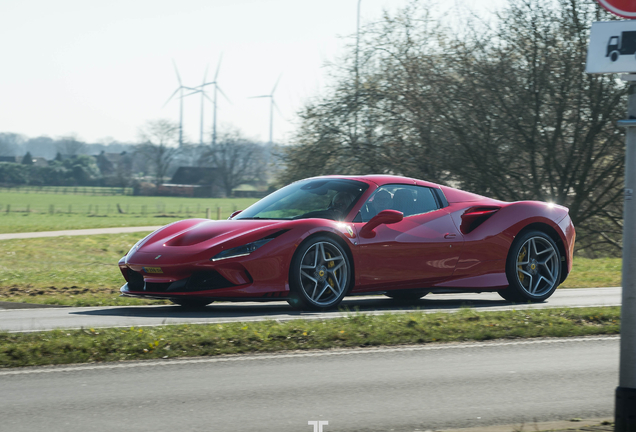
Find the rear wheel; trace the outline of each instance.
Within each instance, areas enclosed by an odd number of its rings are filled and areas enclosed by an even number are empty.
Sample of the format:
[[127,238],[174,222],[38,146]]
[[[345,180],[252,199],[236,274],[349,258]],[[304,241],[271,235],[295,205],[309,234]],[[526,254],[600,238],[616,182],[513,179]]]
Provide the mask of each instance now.
[[290,271],[290,298],[288,302],[295,308],[313,310],[323,310],[336,307],[342,300],[348,289],[351,278],[351,270],[348,256],[343,247],[335,240],[330,237],[321,235],[312,238],[299,247],[292,260]]
[[198,309],[203,308],[209,304],[214,302],[209,300],[203,299],[171,299],[171,302],[182,307],[192,309]]
[[509,287],[498,292],[504,299],[517,302],[540,302],[550,297],[556,289],[561,278],[561,260],[557,245],[548,235],[540,231],[530,231],[516,238],[511,247],[506,265],[506,271]]

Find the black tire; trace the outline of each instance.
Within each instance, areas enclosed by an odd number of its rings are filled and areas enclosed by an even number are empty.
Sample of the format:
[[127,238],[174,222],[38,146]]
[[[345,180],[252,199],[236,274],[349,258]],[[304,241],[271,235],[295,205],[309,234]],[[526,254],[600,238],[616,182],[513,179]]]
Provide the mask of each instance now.
[[296,251],[292,259],[290,267],[290,296],[288,303],[295,308],[305,310],[325,310],[337,307],[350,288],[351,282],[351,265],[345,249],[334,238],[324,235],[317,235],[304,242]]
[[402,291],[386,292],[384,295],[388,297],[397,301],[415,301],[420,299],[428,294],[428,291],[407,290],[409,291]]
[[617,51],[612,51],[610,54],[610,60],[613,62],[617,61],[620,55],[621,54]]
[[214,302],[206,299],[171,299],[170,301],[175,304],[185,308],[192,309],[201,309],[210,304]]
[[559,285],[561,278],[561,257],[557,246],[553,239],[541,231],[532,230],[519,235],[512,243],[506,263],[506,273],[509,285],[506,289],[498,291],[502,298],[513,302],[542,302],[551,296]]

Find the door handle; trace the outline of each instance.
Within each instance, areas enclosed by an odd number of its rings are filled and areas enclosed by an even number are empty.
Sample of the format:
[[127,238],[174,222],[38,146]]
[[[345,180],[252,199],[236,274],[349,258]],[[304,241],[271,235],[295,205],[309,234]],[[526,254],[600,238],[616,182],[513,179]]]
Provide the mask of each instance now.
[[445,239],[454,239],[456,236],[456,234],[454,233],[446,233],[444,236]]

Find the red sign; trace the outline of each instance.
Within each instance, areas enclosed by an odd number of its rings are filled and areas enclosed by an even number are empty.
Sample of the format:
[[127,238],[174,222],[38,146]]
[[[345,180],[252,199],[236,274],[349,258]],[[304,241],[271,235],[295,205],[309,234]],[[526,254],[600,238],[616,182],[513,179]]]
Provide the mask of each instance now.
[[610,12],[622,17],[632,19],[636,19],[636,0],[597,0],[599,4]]

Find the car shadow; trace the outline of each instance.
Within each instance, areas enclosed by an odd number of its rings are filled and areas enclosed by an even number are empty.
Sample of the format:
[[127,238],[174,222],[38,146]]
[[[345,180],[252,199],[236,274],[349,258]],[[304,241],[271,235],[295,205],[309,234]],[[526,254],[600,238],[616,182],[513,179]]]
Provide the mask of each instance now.
[[259,303],[251,302],[247,303],[235,302],[216,302],[203,308],[193,309],[172,305],[146,307],[140,306],[111,307],[69,312],[74,315],[111,316],[124,316],[154,318],[241,318],[270,317],[274,319],[282,317],[302,317],[320,314],[340,314],[344,312],[365,313],[371,313],[413,310],[447,310],[460,309],[464,307],[475,308],[497,308],[514,304],[505,300],[491,299],[453,298],[426,298],[418,300],[400,301],[381,296],[360,298],[350,297],[344,300],[338,309],[322,312],[299,311],[294,309],[285,302],[265,302]]

